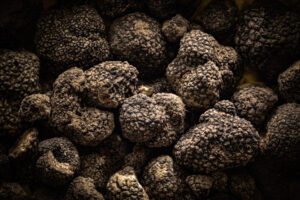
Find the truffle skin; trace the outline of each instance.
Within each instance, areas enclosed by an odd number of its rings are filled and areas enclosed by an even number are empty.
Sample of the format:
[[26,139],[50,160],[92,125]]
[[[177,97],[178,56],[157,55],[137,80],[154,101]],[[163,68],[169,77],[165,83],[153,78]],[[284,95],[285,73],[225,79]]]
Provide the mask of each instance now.
[[223,0],[225,1],[212,0],[208,5],[201,13],[199,17],[199,19],[200,23],[204,30],[218,38],[223,37],[227,35],[234,30],[236,23],[237,16],[237,12],[238,10],[234,0]]
[[97,7],[101,15],[101,16],[109,18],[114,18],[125,14],[126,13],[130,12],[131,10],[135,10],[139,5],[140,4],[138,0],[95,0]]
[[237,113],[235,105],[230,101],[228,100],[224,100],[217,102],[214,106],[215,109],[221,112],[228,113],[226,114],[236,115]]
[[208,196],[213,186],[213,181],[214,181],[212,177],[203,175],[191,175],[186,178],[186,182],[196,196],[204,198]]
[[268,114],[277,102],[278,98],[274,91],[270,88],[265,86],[253,85],[245,85],[247,86],[242,87],[236,91],[232,97],[232,101],[234,104],[237,110],[237,112],[239,116],[244,118],[251,122],[254,126],[258,126],[262,124],[265,120]]
[[295,103],[288,103],[282,105],[278,107],[268,123],[266,128],[267,130],[266,136],[262,144],[262,148],[265,155],[284,159],[289,160],[300,160],[300,151],[299,147],[300,141],[300,131],[299,133],[300,125],[300,105]]
[[276,5],[273,1],[272,3],[255,4],[244,11],[240,18],[235,38],[235,43],[238,50],[245,61],[252,67],[257,67],[265,74],[267,79],[271,81],[285,68],[286,64],[290,64],[295,58],[299,57],[300,39],[299,30],[300,32],[300,15],[286,9],[280,4]]
[[46,184],[53,186],[59,186],[64,185],[71,180],[74,175],[76,174],[79,169],[80,165],[80,160],[78,152],[76,148],[68,139],[61,137],[57,137],[55,138],[48,139],[39,143],[38,148],[38,153],[39,155],[36,164],[37,173],[40,180]]
[[176,58],[168,65],[166,73],[167,78],[172,87],[178,95],[182,97],[187,106],[199,109],[207,109],[219,100],[223,94],[231,92],[239,79],[241,70],[239,65],[240,61],[238,54],[233,48],[220,45],[212,36],[199,30],[192,30],[181,39],[179,51]]
[[109,41],[112,53],[119,59],[128,61],[131,64],[138,68],[141,76],[150,78],[153,75],[157,76],[158,74],[163,72],[163,67],[166,61],[166,43],[161,32],[161,27],[159,23],[150,17],[142,13],[137,12],[126,15],[115,20],[112,24],[110,28],[109,37]]
[[136,145],[135,145],[132,152],[128,154],[124,157],[124,166],[130,166],[133,168],[138,175],[141,171],[142,172],[143,167],[146,165],[148,160],[150,156],[150,152],[148,148],[138,144]]
[[39,89],[39,71],[40,65],[39,58],[35,54],[25,51],[20,51],[0,50],[0,92],[9,95],[16,95],[21,98],[27,95],[37,92]]
[[158,18],[164,19],[170,17],[176,13],[176,0],[147,0],[146,3],[146,5],[150,14]]
[[120,110],[120,120],[123,136],[133,142],[145,143],[148,147],[163,147],[170,146],[177,138],[183,131],[185,112],[185,107],[180,97],[170,93],[156,93],[152,98],[147,96],[144,94],[139,94],[131,97],[125,100]]
[[181,137],[175,146],[174,145],[173,153],[177,162],[181,165],[195,172],[200,173],[198,172],[211,173],[217,171],[246,165],[249,162],[257,155],[259,148],[259,140],[260,138],[257,132],[250,122],[244,119],[213,109],[210,109],[202,114],[199,119],[200,123],[191,129]]
[[104,199],[103,195],[99,192],[97,190],[95,187],[93,179],[79,176],[73,180],[69,186],[69,187],[66,194],[66,199],[69,200],[92,200],[90,199],[97,200],[104,200]]
[[28,122],[34,122],[44,120],[48,120],[50,116],[51,111],[50,98],[48,95],[44,94],[33,94],[28,96],[27,96],[22,100],[19,111],[19,115],[22,120]]
[[102,19],[94,8],[87,6],[75,6],[71,8],[64,8],[53,10],[51,11],[40,19],[37,25],[37,30],[35,39],[37,52],[45,62],[47,62],[52,69],[56,73],[75,66],[82,67],[90,67],[109,58],[109,46],[104,37],[105,26]]
[[150,198],[155,199],[173,199],[182,193],[184,188],[184,181],[181,176],[181,171],[170,156],[164,155],[156,158],[149,162],[147,166],[145,167],[144,172],[142,178],[142,184],[144,187]]
[[36,153],[38,144],[38,130],[34,128],[33,128],[24,132],[20,137],[15,144],[9,151],[9,157],[14,160],[24,160],[30,156],[32,156]]
[[176,15],[170,19],[165,21],[163,24],[162,29],[162,31],[164,35],[169,42],[178,42],[184,35],[189,30],[190,26],[190,25],[189,21],[179,14]]
[[142,186],[139,182],[135,173],[132,167],[125,167],[125,168],[117,172],[113,175],[110,178],[108,184],[107,182],[108,199],[115,200],[149,200],[149,198],[147,194]]
[[53,93],[51,97],[51,122],[53,126],[66,135],[73,141],[78,144],[86,146],[95,146],[97,145],[111,134],[114,128],[114,118],[113,113],[96,109],[98,108],[81,107],[80,103],[81,103],[83,91],[86,89],[86,81],[84,72],[78,68],[72,68],[59,75],[53,85]]
[[288,102],[295,102],[299,103],[300,101],[300,61],[298,61],[295,63],[290,67],[278,76],[278,86],[280,95]]
[[131,65],[127,62],[115,61],[107,61],[93,67],[85,71],[87,94],[88,98],[96,105],[101,106],[108,108],[117,108],[122,101],[126,98],[131,96],[136,93],[136,89],[138,72],[136,68]]

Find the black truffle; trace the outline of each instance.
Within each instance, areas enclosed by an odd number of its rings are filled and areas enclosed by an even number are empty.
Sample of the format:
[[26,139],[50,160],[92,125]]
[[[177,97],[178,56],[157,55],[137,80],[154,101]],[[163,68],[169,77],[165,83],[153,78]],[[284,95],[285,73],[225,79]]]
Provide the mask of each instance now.
[[183,37],[185,33],[189,31],[190,27],[190,22],[182,16],[179,14],[176,15],[170,19],[165,21],[163,24],[162,29],[162,31],[168,42],[177,42]]
[[209,194],[213,186],[214,180],[212,177],[204,175],[191,175],[187,177],[185,181],[196,196],[200,198],[206,198]]

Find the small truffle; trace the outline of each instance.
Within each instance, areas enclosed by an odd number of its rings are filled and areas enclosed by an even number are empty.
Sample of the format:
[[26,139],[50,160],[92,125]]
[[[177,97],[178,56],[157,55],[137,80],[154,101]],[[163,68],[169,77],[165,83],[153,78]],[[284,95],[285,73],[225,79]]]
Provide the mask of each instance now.
[[139,182],[133,168],[129,167],[127,167],[117,172],[113,175],[110,178],[107,184],[107,190],[109,199],[114,200],[149,200],[149,198],[146,192],[142,186]]
[[244,118],[251,122],[254,126],[259,126],[263,123],[273,107],[277,103],[278,99],[277,95],[275,93],[271,88],[264,86],[257,85],[253,85],[249,84],[251,85],[246,85],[242,86],[234,93],[232,97],[232,101],[234,104],[237,110],[237,112],[239,116]]
[[145,143],[148,147],[163,147],[170,146],[178,137],[183,131],[185,112],[185,107],[181,99],[177,96],[173,94],[169,93],[156,93],[153,97],[149,97],[144,94],[139,94],[131,97],[125,100],[120,110],[120,120],[123,136],[133,142]]
[[162,31],[168,42],[178,42],[184,35],[184,34],[189,31],[190,25],[189,21],[179,14],[176,15],[170,19],[165,21],[163,24],[162,29]]
[[38,148],[38,159],[36,163],[36,168],[39,179],[46,184],[53,186],[61,186],[67,184],[74,176],[78,172],[80,165],[80,160],[79,155],[76,148],[68,139],[61,137],[54,138],[48,139],[39,143]]
[[298,61],[295,63],[286,70],[279,75],[278,80],[278,86],[280,95],[288,102],[295,102],[300,103],[300,61]]
[[136,67],[139,71],[141,76],[146,77],[158,76],[158,74],[164,72],[164,66],[166,62],[166,43],[161,32],[161,27],[159,23],[150,17],[143,13],[137,12],[126,15],[115,20],[112,24],[110,28],[109,37],[109,41],[112,53],[120,60],[125,60]]
[[39,55],[49,66],[54,73],[60,72],[74,66],[83,67],[90,67],[103,61],[108,59],[110,53],[108,43],[104,37],[105,31],[105,27],[101,17],[100,17],[95,9],[89,6],[84,5],[82,6],[76,6],[69,8],[61,8],[52,10],[41,18],[38,23],[35,41],[36,41],[36,48]]
[[97,190],[94,184],[94,183],[93,179],[89,178],[85,178],[80,176],[78,177],[76,177],[70,184],[67,191],[66,195],[66,199],[69,200],[104,200],[104,198],[102,194],[98,191]]

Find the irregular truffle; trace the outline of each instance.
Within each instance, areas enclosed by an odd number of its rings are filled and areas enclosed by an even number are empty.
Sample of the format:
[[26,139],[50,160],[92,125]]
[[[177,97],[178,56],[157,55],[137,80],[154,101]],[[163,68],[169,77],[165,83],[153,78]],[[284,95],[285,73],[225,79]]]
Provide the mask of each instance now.
[[149,200],[149,198],[147,194],[142,186],[139,182],[134,171],[132,167],[127,167],[117,172],[113,175],[110,178],[107,184],[107,190],[109,199],[114,200]]
[[70,184],[67,191],[66,195],[66,199],[69,200],[92,200],[90,199],[97,200],[104,200],[104,198],[103,196],[95,187],[93,179],[89,178],[85,178],[80,176],[78,177],[76,177]]
[[300,29],[300,15],[287,9],[280,4],[276,4],[273,0],[266,3],[258,3],[251,6],[243,12],[239,21],[235,38],[235,42],[237,49],[246,62],[252,67],[258,67],[265,75],[267,79],[272,81],[287,66],[293,62],[295,58],[299,58],[300,41],[300,37],[299,33]]
[[53,186],[59,186],[64,185],[73,178],[79,169],[80,165],[80,159],[76,148],[68,139],[61,137],[54,138],[48,139],[39,143],[38,148],[38,153],[39,155],[36,164],[37,173],[40,180],[46,184]]
[[300,156],[300,131],[299,133],[300,125],[300,105],[295,103],[288,103],[282,105],[278,107],[272,116],[268,123],[266,128],[267,132],[265,137],[262,143],[262,148],[265,155],[280,158],[286,160],[299,160]]
[[124,99],[129,97],[136,93],[136,89],[138,72],[136,68],[131,65],[127,62],[115,61],[107,61],[93,67],[85,71],[86,84],[87,92],[87,97],[93,104],[109,108],[117,108]]
[[139,71],[141,76],[148,77],[152,77],[152,75],[158,76],[158,73],[162,73],[164,69],[164,65],[166,61],[166,43],[161,32],[161,27],[159,23],[150,17],[142,13],[137,12],[126,15],[115,20],[112,24],[110,28],[109,37],[109,41],[112,53],[120,60],[125,60],[137,67]]
[[186,182],[195,195],[198,197],[206,198],[209,194],[211,189],[212,189],[213,185],[213,178],[209,176],[201,175],[191,175],[186,178]]
[[201,115],[199,121],[201,123],[192,128],[180,138],[176,145],[174,146],[173,153],[177,162],[181,165],[196,172],[202,172],[209,173],[230,168],[246,165],[249,162],[255,157],[259,150],[259,136],[257,132],[250,122],[237,116],[222,112],[215,109],[210,109]]
[[278,86],[280,95],[288,102],[295,102],[299,103],[300,101],[300,61],[298,61],[295,63],[286,70],[279,75],[278,80]]
[[169,42],[178,42],[190,28],[190,22],[182,16],[179,14],[176,15],[170,19],[165,21],[163,24],[162,29],[162,31],[164,35]]
[[15,95],[21,98],[25,96],[39,91],[39,71],[40,65],[39,58],[35,54],[25,51],[20,51],[0,50],[0,91],[2,94],[11,95],[11,96]]
[[265,120],[268,115],[268,114],[277,102],[278,98],[274,91],[270,88],[265,86],[255,85],[253,85],[249,84],[251,85],[246,85],[242,86],[234,93],[232,97],[232,101],[234,104],[237,110],[237,112],[239,116],[244,118],[251,122],[254,126],[258,126],[262,124]]
[[146,5],[148,9],[150,14],[158,18],[164,19],[170,17],[176,13],[176,0],[147,0],[146,3]]
[[194,30],[184,35],[180,43],[180,48],[176,58],[168,65],[166,75],[169,82],[177,94],[182,97],[187,106],[200,109],[206,109],[218,101],[224,93],[230,93],[239,79],[240,74],[239,57],[237,53],[233,48],[220,45],[212,36],[199,30]]
[[173,94],[169,93],[156,93],[152,98],[147,96],[144,94],[139,94],[131,97],[125,100],[120,110],[120,120],[123,136],[133,142],[145,143],[148,147],[163,147],[170,146],[178,137],[183,131],[185,112],[185,107],[181,99],[177,96]]
[[57,73],[74,66],[83,67],[89,67],[108,59],[109,55],[109,45],[104,37],[105,27],[101,17],[100,17],[95,9],[89,6],[76,6],[69,8],[61,8],[52,10],[41,18],[37,26],[36,38],[35,39],[37,52],[41,57],[49,66],[53,72]]
[[173,199],[182,193],[184,188],[184,180],[181,176],[181,169],[174,163],[173,159],[169,156],[164,155],[156,158],[149,162],[149,164],[145,167],[144,172],[142,178],[142,184],[144,187],[150,198],[159,199]]
[[29,122],[34,122],[44,120],[48,120],[50,116],[51,111],[50,98],[48,95],[44,94],[31,94],[33,95],[26,96],[22,101],[20,105],[19,114],[20,118],[24,121]]

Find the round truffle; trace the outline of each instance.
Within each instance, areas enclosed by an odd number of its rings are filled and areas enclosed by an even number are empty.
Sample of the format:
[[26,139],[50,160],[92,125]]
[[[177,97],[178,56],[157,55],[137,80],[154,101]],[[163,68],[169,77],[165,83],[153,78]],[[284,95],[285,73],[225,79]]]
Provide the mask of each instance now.
[[109,41],[112,53],[119,59],[128,61],[131,64],[138,68],[141,76],[149,78],[153,76],[158,76],[158,74],[163,72],[166,61],[166,43],[161,32],[161,27],[159,23],[150,17],[143,13],[137,12],[126,15],[115,20],[112,24],[110,28],[109,37]]
[[182,16],[179,14],[176,15],[170,19],[165,21],[163,24],[162,29],[162,31],[164,35],[169,42],[178,42],[190,28],[190,22]]
[[139,182],[137,177],[132,167],[125,167],[125,168],[117,172],[113,175],[110,178],[107,184],[107,188],[109,199],[116,200],[149,200],[149,198],[146,192],[142,186]]
[[127,62],[115,61],[107,61],[93,67],[85,71],[87,94],[88,99],[95,105],[102,106],[108,108],[117,108],[124,99],[130,97],[136,93],[136,89],[138,72],[136,68],[131,65]]
[[36,164],[36,168],[39,179],[46,184],[53,186],[61,186],[66,184],[72,179],[79,169],[80,165],[80,160],[79,155],[76,148],[68,139],[61,137],[54,138],[48,139],[39,143],[38,148],[38,158]]
[[295,102],[299,103],[300,101],[300,61],[298,61],[295,63],[286,70],[279,75],[278,80],[278,86],[280,95],[288,102]]
[[37,25],[37,30],[35,39],[37,52],[42,59],[52,68],[51,70],[56,73],[75,66],[82,67],[90,67],[103,61],[108,59],[110,53],[109,50],[109,45],[104,37],[105,31],[105,27],[101,17],[99,15],[95,9],[89,6],[84,5],[82,6],[76,6],[69,8],[61,8],[52,10],[40,19]]
[[265,120],[268,115],[268,114],[277,102],[278,98],[274,91],[270,88],[265,86],[253,85],[245,85],[247,86],[242,86],[234,93],[232,97],[232,101],[234,104],[237,110],[237,112],[239,116],[244,118],[251,122],[253,125],[258,126],[262,124]]

